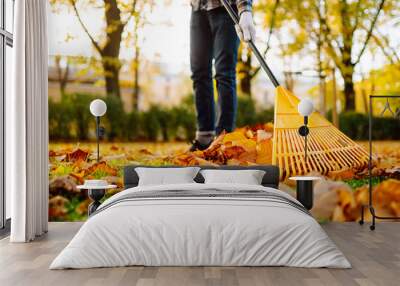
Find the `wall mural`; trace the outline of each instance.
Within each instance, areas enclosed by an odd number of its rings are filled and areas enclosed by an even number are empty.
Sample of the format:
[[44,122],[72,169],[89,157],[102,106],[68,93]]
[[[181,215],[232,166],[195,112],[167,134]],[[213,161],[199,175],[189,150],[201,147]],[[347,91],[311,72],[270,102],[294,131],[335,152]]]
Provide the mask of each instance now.
[[[201,44],[190,45],[190,33],[196,39],[195,31],[191,30],[191,9],[189,1],[113,0],[107,9],[103,1],[50,1],[49,107],[50,159],[49,216],[51,221],[66,221],[85,220],[90,202],[87,192],[77,187],[88,179],[104,179],[118,187],[106,192],[106,198],[123,189],[122,168],[127,164],[164,165],[240,165],[277,164],[281,171],[280,190],[295,195],[296,183],[290,177],[301,175],[318,176],[319,180],[314,183],[314,205],[311,212],[320,222],[371,220],[371,215],[367,207],[371,190],[375,212],[380,216],[400,216],[400,98],[393,95],[400,95],[400,42],[395,37],[400,11],[399,1],[388,1],[383,7],[374,1],[361,1],[359,5],[348,1],[353,8],[347,10],[345,17],[355,31],[350,36],[342,26],[343,17],[333,7],[337,1],[325,1],[326,7],[318,7],[319,0],[301,1],[288,0],[280,1],[261,0],[254,3],[253,12],[257,35],[254,41],[281,84],[277,89],[260,66],[249,45],[240,44],[233,28],[228,41],[233,49],[222,49],[222,53],[233,53],[231,66],[236,67],[236,81],[226,82],[219,74],[229,74],[229,70],[221,70],[219,60],[215,60],[213,72],[216,81],[203,82],[196,77],[196,60],[203,56],[194,48]],[[102,99],[106,105],[104,110],[89,108],[94,99]],[[328,10],[333,21],[324,21]],[[214,90],[214,98],[204,91]],[[314,5],[320,9],[305,9]],[[370,95],[382,95],[372,100]],[[99,136],[99,155],[96,140]]]

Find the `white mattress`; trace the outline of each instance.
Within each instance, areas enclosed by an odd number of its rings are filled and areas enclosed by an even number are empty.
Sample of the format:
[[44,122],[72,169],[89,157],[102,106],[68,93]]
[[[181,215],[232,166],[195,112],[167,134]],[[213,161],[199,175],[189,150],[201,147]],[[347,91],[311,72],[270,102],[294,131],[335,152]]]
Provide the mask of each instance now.
[[[135,265],[156,266],[278,266],[351,268],[350,264],[316,221],[309,215],[289,205],[260,199],[232,198],[180,198],[155,199],[125,201],[112,205],[90,218],[81,228],[72,240],[51,264],[50,269],[106,267]],[[100,208],[131,192],[139,192],[153,190],[203,190],[207,188],[215,188],[219,190],[263,190],[281,195],[294,200],[288,195],[275,189],[251,185],[211,184],[182,184],[176,185],[136,187],[119,193],[106,201]]]

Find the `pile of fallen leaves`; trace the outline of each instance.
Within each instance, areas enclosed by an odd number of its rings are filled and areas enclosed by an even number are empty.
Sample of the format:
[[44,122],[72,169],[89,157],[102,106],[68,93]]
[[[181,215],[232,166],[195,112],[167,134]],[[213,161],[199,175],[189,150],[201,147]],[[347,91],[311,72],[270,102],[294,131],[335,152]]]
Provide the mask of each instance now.
[[171,160],[174,164],[183,166],[194,165],[242,165],[271,164],[272,160],[272,147],[273,125],[270,123],[262,125],[251,127],[239,128],[233,132],[221,134],[212,144],[209,148],[203,151],[188,152],[171,156]]

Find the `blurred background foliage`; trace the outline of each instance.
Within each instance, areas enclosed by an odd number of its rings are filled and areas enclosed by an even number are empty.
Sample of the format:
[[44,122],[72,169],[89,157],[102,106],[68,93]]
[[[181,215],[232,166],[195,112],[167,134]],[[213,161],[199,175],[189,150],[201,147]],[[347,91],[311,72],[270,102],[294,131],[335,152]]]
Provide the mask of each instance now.
[[[105,139],[109,141],[149,141],[153,142],[164,141],[190,141],[194,139],[196,128],[196,115],[193,100],[193,95],[188,95],[183,99],[181,104],[172,107],[168,107],[160,105],[152,105],[147,111],[136,111],[126,112],[123,107],[121,100],[116,97],[108,97],[104,98],[108,108],[105,116],[101,118],[101,123],[105,128],[106,132]],[[95,139],[94,121],[93,117],[90,113],[88,107],[91,101],[102,96],[97,96],[90,94],[76,93],[78,94],[64,94],[60,101],[55,101],[49,97],[49,132],[51,141],[85,141]],[[239,97],[238,101],[237,124],[239,126],[255,125],[262,123],[273,121],[273,109],[257,109],[254,101],[248,97]]]
[[[178,141],[190,142],[194,138],[196,127],[196,115],[193,103],[193,95],[187,95],[179,106],[169,107],[158,105],[152,105],[147,111],[137,111],[125,112],[121,100],[116,97],[108,97],[104,98],[108,106],[108,110],[101,123],[105,128],[106,134],[104,139],[108,141],[120,141],[124,142],[135,141],[165,142]],[[89,102],[98,97],[90,94],[65,94],[59,103],[49,98],[49,132],[51,141],[86,141],[95,139],[94,120],[88,110]],[[238,99],[237,126],[252,126],[273,121],[274,113],[273,108],[265,109],[257,108],[256,103],[250,97],[240,96]],[[339,120],[340,130],[354,140],[368,140],[368,115],[360,112],[350,111],[340,113]],[[378,116],[373,118],[373,140],[400,140],[400,128],[399,119],[391,117],[384,117]],[[328,121],[332,119],[332,112],[330,109],[327,114]]]
[[[71,140],[85,141],[93,139],[93,124],[88,111],[89,102],[96,97],[104,98],[109,107],[103,122],[107,131],[106,139],[113,141],[147,140],[152,141],[191,141],[195,132],[195,114],[190,76],[189,64],[181,58],[188,57],[189,35],[174,34],[151,38],[148,32],[157,33],[167,26],[176,32],[190,17],[190,5],[176,0],[157,1],[109,0],[50,0],[50,23],[57,27],[59,19],[68,19],[71,23],[71,29],[65,30],[65,39],[61,40],[54,35],[50,43],[49,77],[50,137],[54,141]],[[369,94],[400,94],[400,43],[397,36],[400,26],[400,0],[301,0],[260,0],[254,2],[254,17],[258,31],[257,45],[283,85],[300,97],[312,97],[318,111],[355,140],[366,139],[367,114],[369,110]],[[237,71],[239,101],[237,115],[237,127],[273,121],[274,89],[266,79],[253,55],[246,45],[240,44]],[[378,139],[396,139],[399,133],[395,121],[385,117],[376,121],[374,136]],[[172,62],[164,52],[172,47],[183,55]],[[380,117],[385,101],[374,101],[373,115]],[[167,13],[173,13],[187,18],[176,20],[166,16],[167,22],[158,18]],[[392,100],[391,105],[394,112],[400,107],[400,101]],[[154,55],[147,54],[147,49],[160,46]],[[73,45],[92,48],[77,51]],[[178,44],[181,39],[185,39],[183,47]],[[172,35],[178,42],[171,44]]]

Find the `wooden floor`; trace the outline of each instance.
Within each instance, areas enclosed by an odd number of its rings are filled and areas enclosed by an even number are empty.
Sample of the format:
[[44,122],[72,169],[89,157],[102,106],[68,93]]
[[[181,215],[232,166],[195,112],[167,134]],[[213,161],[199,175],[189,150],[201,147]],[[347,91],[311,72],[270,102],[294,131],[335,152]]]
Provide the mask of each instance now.
[[353,268],[348,270],[332,269],[311,269],[280,267],[138,267],[110,268],[79,270],[48,270],[48,266],[81,226],[81,223],[50,223],[49,233],[43,237],[29,244],[10,244],[7,237],[0,241],[0,286],[34,285],[71,286],[96,285],[132,285],[143,286],[164,285],[168,286],[191,285],[223,285],[230,286],[241,285],[245,286],[280,285],[378,285],[386,286],[400,285],[400,223],[379,223],[375,232],[370,232],[367,225],[361,226],[355,223],[327,224],[323,226],[329,235],[352,263]]

